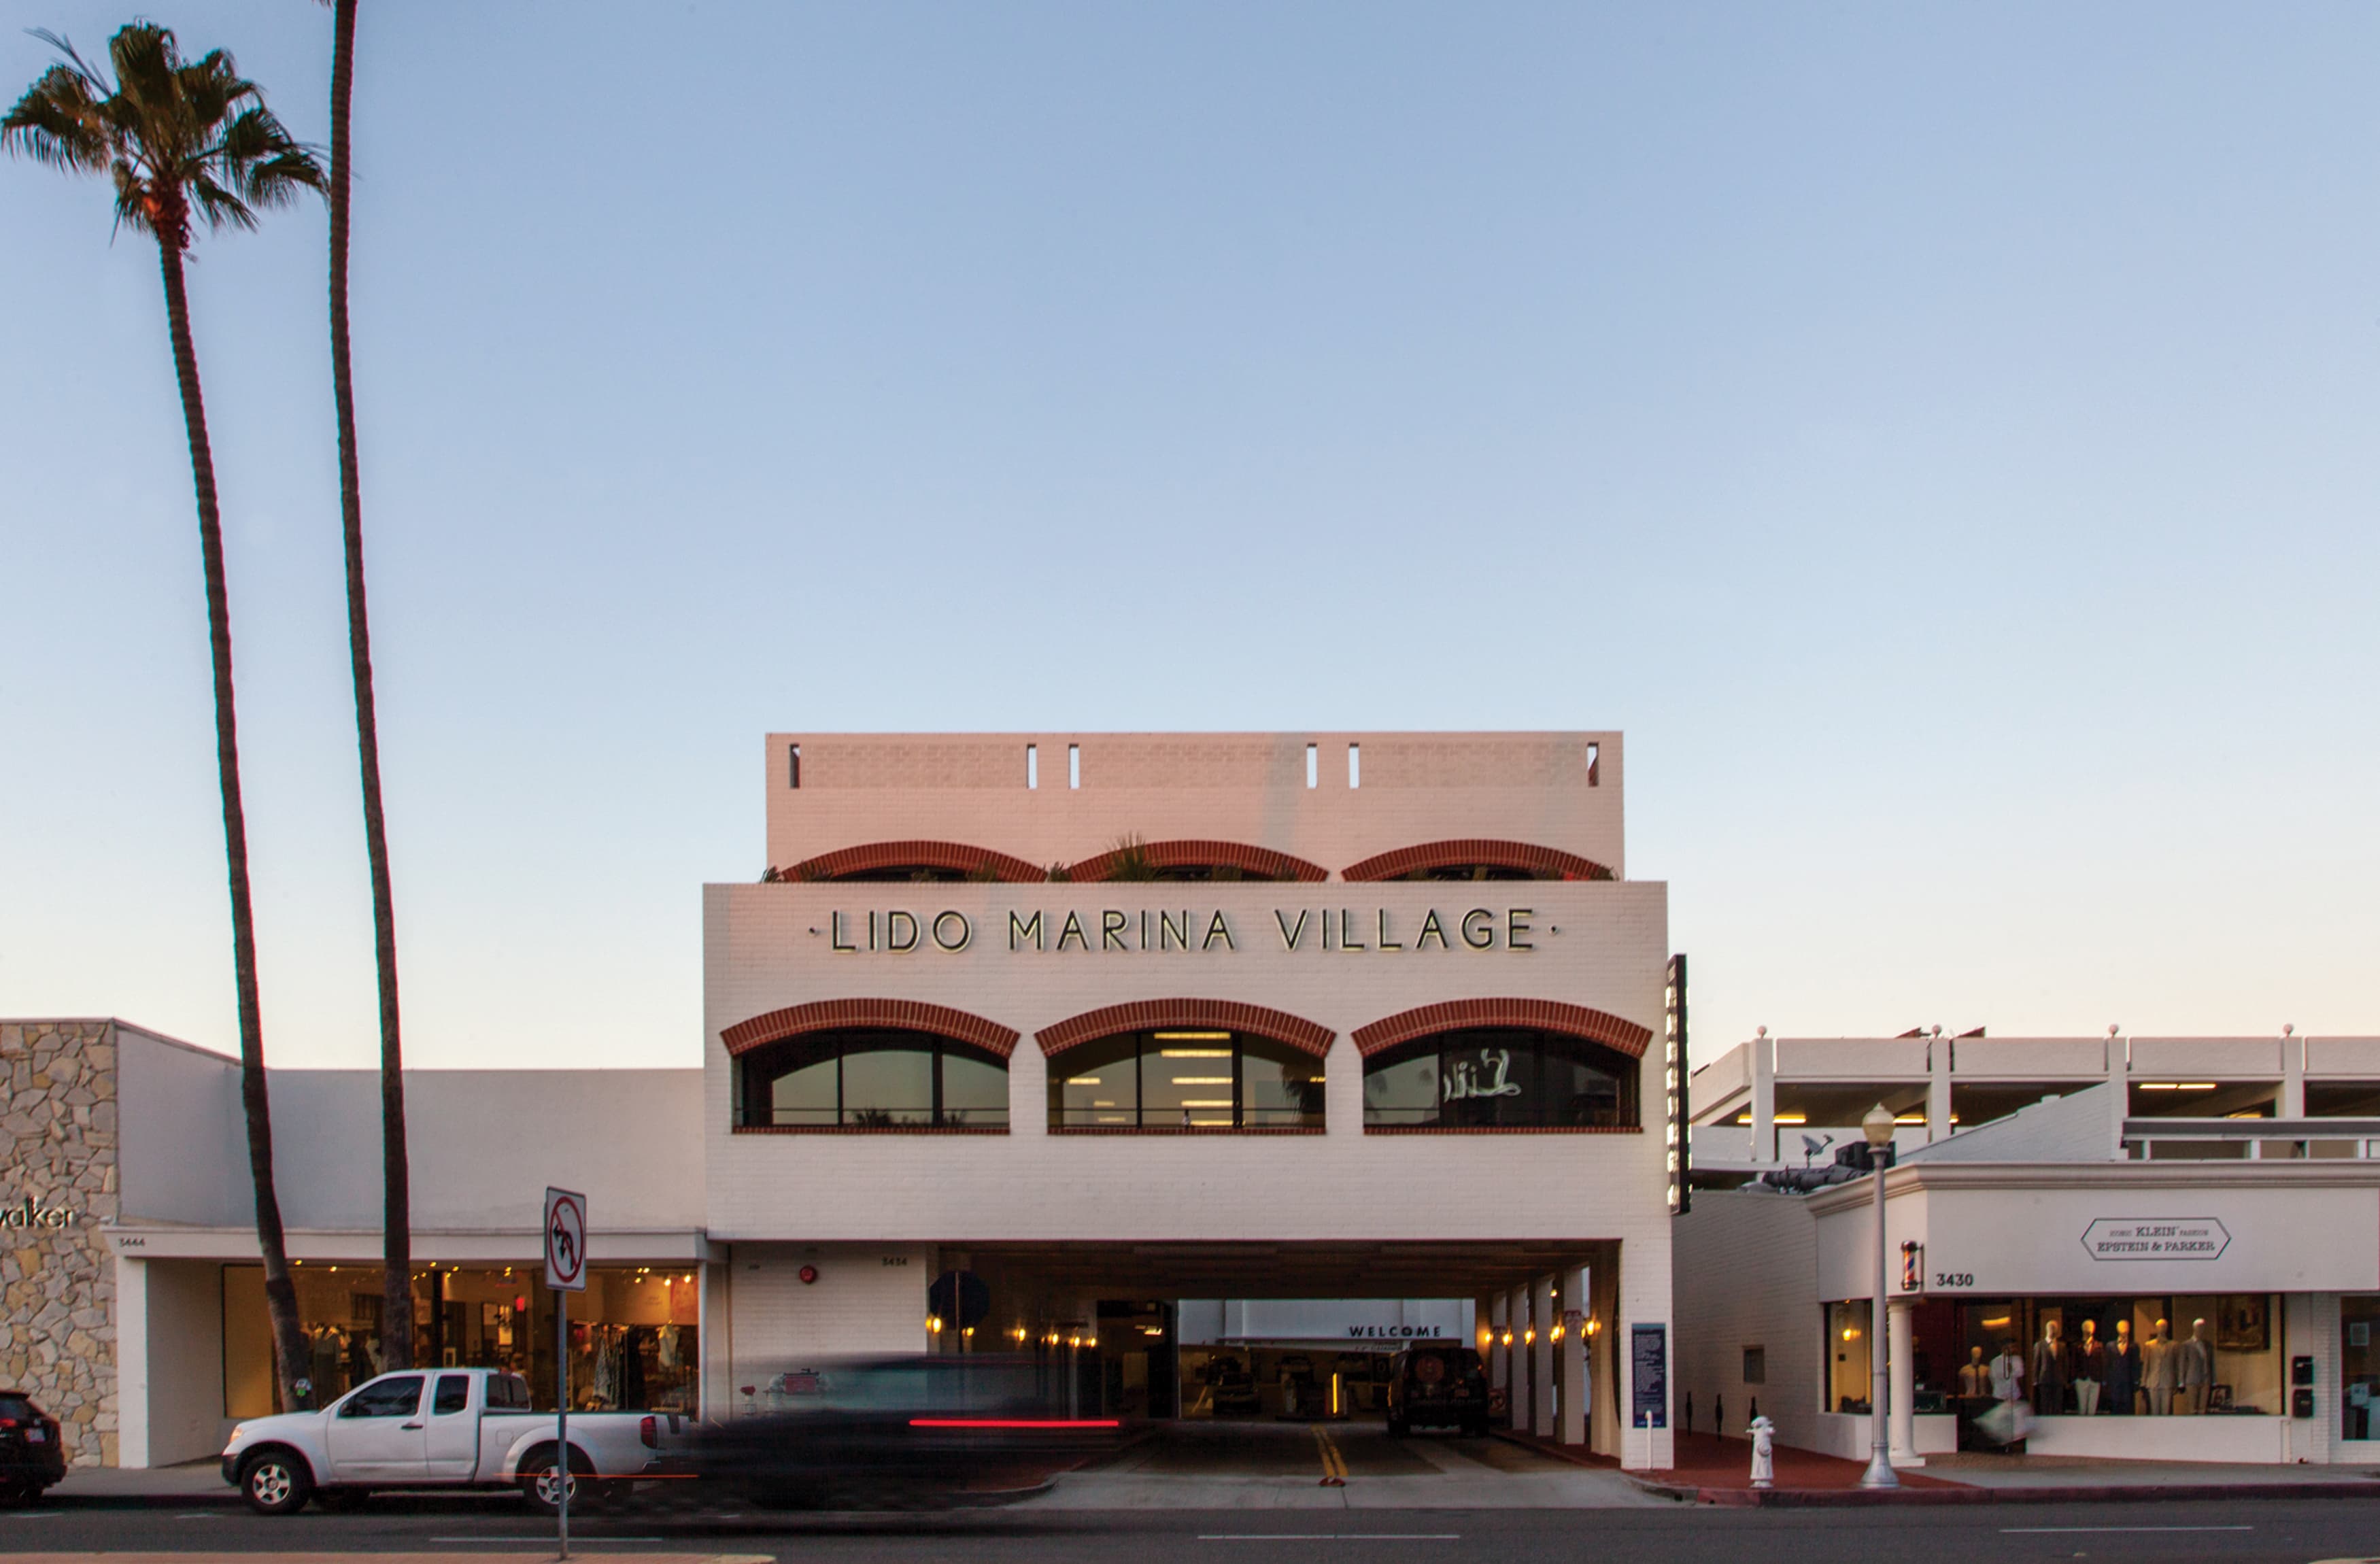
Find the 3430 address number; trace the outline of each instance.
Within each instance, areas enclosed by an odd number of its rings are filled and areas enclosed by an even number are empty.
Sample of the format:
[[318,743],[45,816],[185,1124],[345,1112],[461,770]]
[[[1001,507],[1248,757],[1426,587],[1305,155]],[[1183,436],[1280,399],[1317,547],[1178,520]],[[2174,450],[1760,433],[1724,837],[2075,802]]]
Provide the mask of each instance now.
[[1973,1273],[1956,1272],[1937,1272],[1933,1274],[1933,1284],[1936,1288],[1948,1289],[1973,1288],[1975,1284]]

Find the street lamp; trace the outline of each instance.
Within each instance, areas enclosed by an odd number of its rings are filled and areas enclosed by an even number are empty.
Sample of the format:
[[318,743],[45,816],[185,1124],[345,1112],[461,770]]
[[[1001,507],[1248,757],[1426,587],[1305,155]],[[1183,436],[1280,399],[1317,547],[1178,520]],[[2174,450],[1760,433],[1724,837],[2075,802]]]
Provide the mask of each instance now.
[[1888,1383],[1885,1321],[1888,1309],[1885,1201],[1885,1176],[1895,1130],[1895,1115],[1879,1102],[1863,1118],[1862,1128],[1874,1168],[1873,1197],[1876,1214],[1875,1282],[1870,1328],[1872,1454],[1859,1485],[1864,1487],[1894,1488],[1900,1485],[1888,1454]]

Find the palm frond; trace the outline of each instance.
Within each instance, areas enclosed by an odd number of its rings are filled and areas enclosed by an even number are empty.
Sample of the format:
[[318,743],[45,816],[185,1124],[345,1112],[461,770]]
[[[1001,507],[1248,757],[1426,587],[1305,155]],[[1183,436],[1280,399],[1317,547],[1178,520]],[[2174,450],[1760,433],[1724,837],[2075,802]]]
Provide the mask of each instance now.
[[227,224],[250,231],[256,230],[258,224],[254,212],[238,195],[225,188],[204,168],[192,172],[187,185],[191,200],[211,228],[219,228]]
[[322,189],[325,176],[310,149],[296,141],[270,111],[259,104],[238,114],[225,128],[211,161],[223,171],[244,200],[252,206],[268,208],[288,204],[301,188]]
[[70,171],[95,171],[107,165],[110,150],[106,124],[87,79],[69,63],[52,65],[0,122],[0,148],[30,157],[38,163]]

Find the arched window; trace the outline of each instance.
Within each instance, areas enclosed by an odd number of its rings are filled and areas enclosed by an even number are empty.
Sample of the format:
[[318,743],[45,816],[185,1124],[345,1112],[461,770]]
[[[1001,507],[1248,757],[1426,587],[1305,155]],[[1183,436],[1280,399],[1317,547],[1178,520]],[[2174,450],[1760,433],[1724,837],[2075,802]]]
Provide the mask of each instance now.
[[1277,850],[1244,843],[1212,840],[1168,840],[1148,843],[1130,837],[1107,851],[1072,865],[1067,875],[1075,882],[1123,881],[1198,881],[1321,882],[1329,877],[1324,867]]
[[980,1047],[929,1032],[882,1027],[847,1027],[806,1032],[750,1049],[736,1058],[742,1093],[738,1123],[747,1128],[803,1129],[1006,1129],[1009,1120],[1006,1057]]
[[1255,1034],[1226,1029],[1187,1026],[1124,1032],[1077,1044],[1050,1058],[1049,1092],[1050,1125],[1058,1130],[1319,1130],[1323,1124],[1323,1061],[1314,1052]]
[[1350,882],[1404,880],[1610,880],[1615,877],[1609,867],[1570,852],[1536,843],[1491,839],[1456,839],[1414,845],[1381,854],[1345,867],[1342,878]]
[[1432,1033],[1378,1051],[1365,1060],[1364,1100],[1366,1127],[1520,1128],[1633,1128],[1638,1126],[1638,1059],[1565,1033],[1514,1026],[1482,1026]]

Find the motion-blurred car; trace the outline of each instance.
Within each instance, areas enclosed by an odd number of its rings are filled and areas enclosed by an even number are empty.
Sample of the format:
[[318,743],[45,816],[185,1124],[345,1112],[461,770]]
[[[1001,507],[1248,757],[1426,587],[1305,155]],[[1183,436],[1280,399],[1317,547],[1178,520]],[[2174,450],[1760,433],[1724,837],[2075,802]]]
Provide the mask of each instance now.
[[1242,1358],[1231,1353],[1220,1353],[1210,1359],[1205,1371],[1212,1389],[1211,1406],[1215,1412],[1257,1412],[1262,1405],[1255,1376]]
[[687,1462],[697,1479],[739,1490],[762,1507],[793,1508],[822,1503],[842,1490],[958,1490],[1003,1474],[1063,1468],[1113,1448],[1121,1421],[1071,1409],[1063,1362],[987,1354],[886,1357],[826,1363],[783,1373],[745,1389],[738,1415],[698,1431]]
[[0,1500],[31,1501],[64,1477],[65,1464],[60,1425],[20,1391],[0,1389]]
[[1478,1353],[1472,1348],[1461,1346],[1417,1346],[1398,1353],[1391,1362],[1386,1406],[1387,1433],[1400,1438],[1416,1426],[1457,1426],[1465,1436],[1483,1437],[1488,1432],[1488,1385]]

